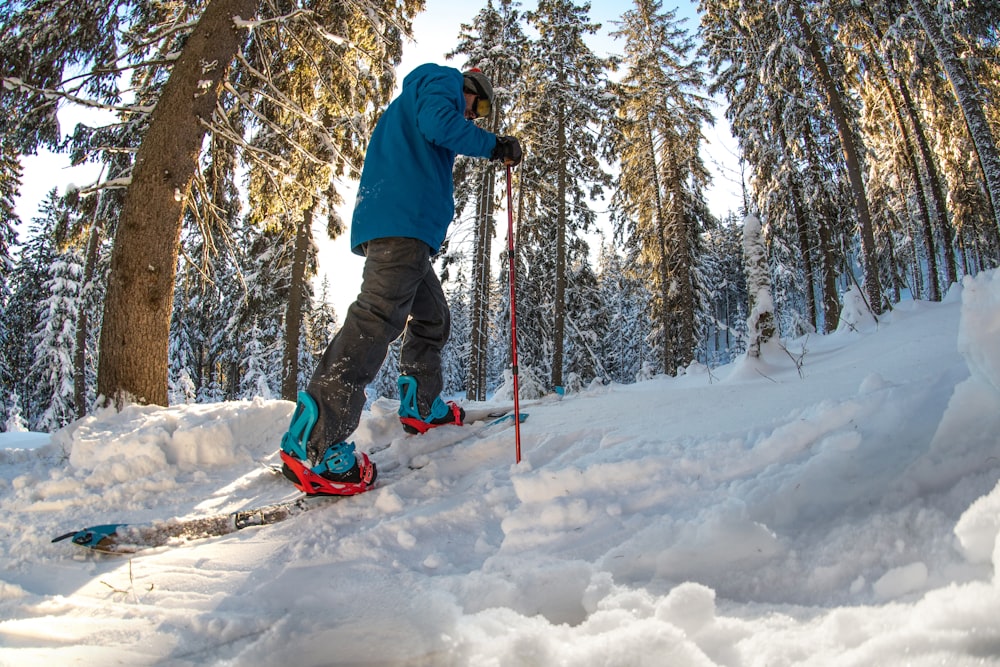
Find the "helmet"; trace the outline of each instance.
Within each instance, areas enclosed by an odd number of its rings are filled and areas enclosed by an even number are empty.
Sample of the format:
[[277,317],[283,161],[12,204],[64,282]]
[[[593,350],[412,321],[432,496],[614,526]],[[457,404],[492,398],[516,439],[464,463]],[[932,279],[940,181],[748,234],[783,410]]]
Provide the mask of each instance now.
[[492,85],[488,77],[479,68],[473,68],[463,73],[464,90],[486,100],[492,105],[494,102],[494,93]]

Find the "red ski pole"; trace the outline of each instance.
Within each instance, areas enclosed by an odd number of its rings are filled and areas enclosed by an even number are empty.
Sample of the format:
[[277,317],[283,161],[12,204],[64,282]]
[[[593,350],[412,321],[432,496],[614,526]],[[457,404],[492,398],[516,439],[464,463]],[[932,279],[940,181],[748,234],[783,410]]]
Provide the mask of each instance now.
[[516,316],[515,279],[515,253],[513,219],[513,210],[511,176],[512,166],[508,164],[506,168],[507,201],[508,217],[508,246],[509,268],[510,302],[511,342],[512,366],[512,374],[514,393],[515,442],[516,448],[516,463],[520,463],[521,456],[519,396]]

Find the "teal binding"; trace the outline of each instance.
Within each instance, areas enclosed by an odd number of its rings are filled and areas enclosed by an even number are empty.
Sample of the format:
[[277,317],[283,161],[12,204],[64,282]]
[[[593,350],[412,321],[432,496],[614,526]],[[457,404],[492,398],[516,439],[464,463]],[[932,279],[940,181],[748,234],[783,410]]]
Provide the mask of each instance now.
[[400,404],[398,413],[401,418],[410,418],[421,419],[417,405],[417,383],[414,377],[402,375],[398,379],[398,388],[400,396]]
[[436,397],[431,407],[430,415],[426,417],[420,415],[417,403],[417,380],[411,376],[403,375],[398,378],[398,385],[400,397],[400,405],[398,413],[401,418],[414,418],[428,423],[446,416],[451,412],[450,406],[439,397]]
[[282,438],[281,449],[290,455],[304,461],[308,461],[307,445],[312,429],[318,421],[319,414],[318,407],[314,399],[306,391],[299,391],[297,397],[296,409],[293,414],[289,428]]
[[125,524],[109,524],[105,525],[95,526],[79,531],[72,536],[72,542],[77,545],[89,548],[97,548],[103,539],[116,535],[118,530],[129,527]]

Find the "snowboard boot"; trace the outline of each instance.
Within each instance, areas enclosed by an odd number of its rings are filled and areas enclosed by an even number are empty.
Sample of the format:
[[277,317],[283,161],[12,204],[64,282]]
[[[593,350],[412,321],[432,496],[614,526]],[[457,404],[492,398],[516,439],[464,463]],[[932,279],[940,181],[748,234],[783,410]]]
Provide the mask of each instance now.
[[332,445],[325,451],[317,465],[310,467],[307,443],[320,414],[314,399],[307,392],[299,392],[297,404],[289,428],[282,440],[280,456],[283,462],[282,472],[295,486],[308,495],[354,495],[368,490],[374,483],[377,476],[376,466],[365,453],[356,453],[354,444],[343,442]]
[[405,432],[412,434],[422,434],[435,427],[448,424],[462,425],[465,415],[464,410],[454,402],[443,402],[440,397],[435,398],[430,410],[430,414],[426,417],[421,416],[417,404],[417,379],[404,375],[399,377],[398,383],[400,398],[399,416]]

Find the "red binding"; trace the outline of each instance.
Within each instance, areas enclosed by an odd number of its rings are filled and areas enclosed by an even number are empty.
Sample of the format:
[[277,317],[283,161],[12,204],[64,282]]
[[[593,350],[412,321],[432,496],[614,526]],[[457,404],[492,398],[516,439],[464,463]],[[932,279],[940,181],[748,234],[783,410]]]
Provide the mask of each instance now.
[[449,400],[448,405],[451,410],[453,416],[453,420],[436,424],[423,421],[419,419],[411,417],[400,417],[400,421],[404,426],[407,426],[414,430],[416,434],[423,434],[435,427],[449,425],[462,426],[462,409],[455,403]]
[[376,476],[376,470],[374,465],[363,451],[356,454],[361,473],[361,481],[356,483],[331,481],[317,474],[310,469],[300,460],[284,451],[280,451],[280,456],[288,471],[292,473],[297,479],[291,480],[298,489],[309,495],[354,495],[365,492],[372,487]]

